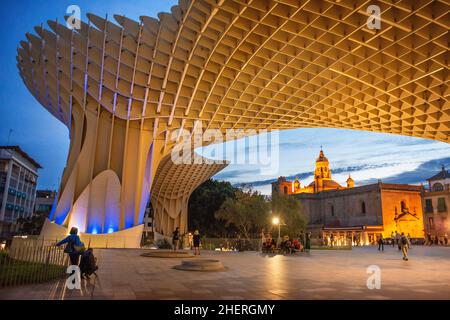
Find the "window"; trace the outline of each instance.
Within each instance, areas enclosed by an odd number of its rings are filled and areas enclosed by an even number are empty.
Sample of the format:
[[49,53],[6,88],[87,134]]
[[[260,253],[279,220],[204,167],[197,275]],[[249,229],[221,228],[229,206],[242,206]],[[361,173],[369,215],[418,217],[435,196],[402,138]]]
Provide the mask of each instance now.
[[428,221],[429,225],[429,229],[434,229],[434,221],[433,217],[429,217]]
[[402,200],[401,203],[401,212],[405,212],[407,209],[406,204],[404,200]]
[[366,214],[366,206],[365,201],[362,201],[361,208],[361,210],[362,214]]
[[51,209],[51,205],[41,204],[39,204],[37,210],[39,212],[43,212],[50,211]]
[[332,204],[331,207],[331,216],[334,216],[335,214],[334,210],[334,206]]
[[443,191],[444,189],[442,184],[440,183],[436,183],[434,184],[433,184],[432,188],[434,192],[436,192]]
[[445,198],[438,198],[438,211],[441,212],[446,212],[446,207]]
[[426,199],[425,202],[425,212],[428,213],[433,213],[433,208],[432,199]]

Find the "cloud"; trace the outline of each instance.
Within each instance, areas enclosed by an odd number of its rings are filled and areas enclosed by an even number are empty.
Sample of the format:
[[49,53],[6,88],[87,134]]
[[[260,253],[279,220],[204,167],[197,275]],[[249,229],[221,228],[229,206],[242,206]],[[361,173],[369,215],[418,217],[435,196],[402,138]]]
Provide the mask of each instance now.
[[[448,169],[450,166],[450,157],[446,157],[427,161],[421,164],[414,170],[407,171],[402,173],[386,177],[381,180],[386,183],[411,184],[415,184],[426,183],[426,180],[436,174],[441,170],[442,165],[445,165]],[[337,168],[333,170],[333,173],[346,172],[354,172],[377,168],[387,168],[394,164],[385,163],[378,165],[364,165],[358,166]],[[276,181],[278,179],[269,179],[265,180],[247,182],[252,185],[255,189],[260,191],[264,194],[270,194],[271,190],[271,183]],[[312,172],[303,172],[297,174],[300,180],[303,180],[312,177]],[[378,182],[378,179],[365,179],[367,180],[358,181],[358,185],[365,185]],[[295,175],[286,177],[289,181],[295,179]],[[241,183],[235,183],[234,186],[239,186]]]
[[256,175],[260,173],[260,169],[256,169],[250,169],[244,170],[240,169],[230,170],[225,170],[220,172],[214,176],[214,179],[219,180],[224,180],[236,178],[243,175],[244,174],[252,174]]
[[[425,183],[427,179],[438,173],[441,169],[442,165],[446,165],[447,169],[450,165],[450,156],[445,158],[436,159],[427,161],[418,166],[415,170],[405,172],[385,178],[381,181],[388,183],[413,184]],[[360,181],[360,184],[369,184],[377,181],[377,179],[367,179],[369,180]]]
[[[367,164],[363,165],[349,166],[337,168],[331,168],[332,174],[346,173],[350,173],[364,170],[382,168],[388,167],[394,165],[391,163],[384,163],[380,164]],[[307,172],[300,172],[293,175],[286,176],[286,180],[294,180],[296,176],[300,180],[304,180],[308,178],[314,176],[312,171]],[[269,179],[244,182],[250,184],[255,187],[271,184],[273,182],[278,181],[275,177],[274,179]],[[228,179],[237,177],[242,175],[242,171],[238,170],[232,170],[230,175],[225,175],[225,178],[219,174],[213,178],[224,179]],[[234,183],[235,186],[239,185],[243,182]],[[259,170],[255,170],[255,174],[259,172]]]

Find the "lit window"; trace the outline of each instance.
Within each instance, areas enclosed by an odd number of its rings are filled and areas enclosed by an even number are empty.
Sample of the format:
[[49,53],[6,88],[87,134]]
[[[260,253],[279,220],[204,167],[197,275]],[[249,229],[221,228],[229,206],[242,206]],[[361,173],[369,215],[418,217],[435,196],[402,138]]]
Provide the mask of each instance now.
[[402,200],[401,203],[401,212],[405,212],[407,209],[406,204],[404,200]]
[[433,211],[432,199],[426,199],[425,202],[425,212],[428,213],[432,213]]
[[438,211],[441,212],[446,212],[446,205],[445,198],[438,198]]
[[435,183],[432,188],[434,192],[439,192],[444,190],[443,185],[440,183]]

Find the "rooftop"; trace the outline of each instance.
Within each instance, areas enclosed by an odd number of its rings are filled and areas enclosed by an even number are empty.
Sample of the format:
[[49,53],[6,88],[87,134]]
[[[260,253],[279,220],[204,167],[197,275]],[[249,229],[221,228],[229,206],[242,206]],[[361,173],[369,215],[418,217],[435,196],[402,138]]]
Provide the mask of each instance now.
[[450,178],[450,172],[446,170],[444,165],[442,165],[442,169],[439,173],[435,175],[430,178],[426,179],[429,181],[436,180],[441,180]]
[[0,146],[0,150],[11,150],[19,154],[27,160],[38,169],[42,168],[43,167],[30,156],[18,146]]
[[376,190],[398,190],[410,192],[421,192],[423,188],[422,186],[403,184],[395,184],[378,182],[378,183],[371,184],[349,188],[326,190],[316,193],[301,193],[295,194],[296,197],[305,198],[317,198],[341,196],[344,195],[361,193]]

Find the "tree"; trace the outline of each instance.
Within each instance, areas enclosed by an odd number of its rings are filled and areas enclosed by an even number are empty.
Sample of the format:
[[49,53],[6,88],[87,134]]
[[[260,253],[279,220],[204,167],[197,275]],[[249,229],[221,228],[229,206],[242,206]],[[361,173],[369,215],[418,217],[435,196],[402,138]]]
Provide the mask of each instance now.
[[249,187],[243,187],[245,188],[235,190],[234,198],[227,198],[218,211],[216,212],[215,217],[225,221],[227,226],[233,225],[238,229],[245,239],[249,239],[252,234],[257,232],[267,224],[270,210],[269,204],[261,194],[253,190]]
[[279,217],[281,223],[285,225],[282,226],[282,234],[286,234],[292,237],[296,237],[305,227],[307,223],[307,218],[304,212],[303,207],[300,200],[294,197],[278,193],[274,193],[271,200],[272,208],[272,212],[274,215]]
[[31,217],[27,218],[19,217],[16,221],[16,222],[19,226],[18,234],[23,235],[38,235],[40,232],[44,223],[46,218],[48,217],[48,213],[46,212],[37,212]]
[[223,220],[219,220],[215,218],[214,214],[228,198],[233,198],[235,193],[235,188],[228,182],[219,181],[211,179],[208,179],[195,190],[190,197],[188,205],[188,222],[189,230],[199,229],[202,234],[211,237],[227,237],[235,234],[236,230],[235,226],[226,226],[226,224]]

